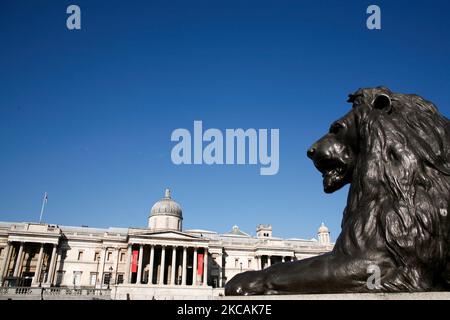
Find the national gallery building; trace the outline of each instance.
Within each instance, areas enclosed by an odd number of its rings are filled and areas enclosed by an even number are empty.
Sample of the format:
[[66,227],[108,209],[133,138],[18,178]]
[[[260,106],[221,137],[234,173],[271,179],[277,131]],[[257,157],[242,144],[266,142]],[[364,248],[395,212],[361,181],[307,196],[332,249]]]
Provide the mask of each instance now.
[[261,270],[273,264],[302,259],[331,251],[333,247],[328,230],[323,223],[318,230],[317,239],[282,239],[272,236],[272,225],[257,225],[255,238],[234,226],[230,232],[223,234],[205,230],[183,230],[182,225],[183,218],[181,206],[172,199],[170,190],[166,188],[164,197],[153,205],[148,220],[148,228],[112,228],[104,229],[84,227],[61,226],[48,224],[9,222],[0,222],[0,285],[3,289],[10,288],[19,288],[28,292],[34,288],[38,288],[51,294],[70,289],[88,293],[108,289],[112,299],[160,299],[207,298],[213,295],[222,295],[225,282],[239,273],[249,270]]

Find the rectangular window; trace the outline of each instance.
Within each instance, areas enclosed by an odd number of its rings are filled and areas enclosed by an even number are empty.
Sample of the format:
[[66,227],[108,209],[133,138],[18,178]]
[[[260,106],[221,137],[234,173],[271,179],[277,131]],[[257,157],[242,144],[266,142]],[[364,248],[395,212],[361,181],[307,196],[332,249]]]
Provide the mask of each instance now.
[[110,284],[111,277],[111,273],[105,273],[104,275],[104,279],[103,284],[107,285]]
[[99,261],[100,259],[100,252],[95,252],[94,257],[94,261]]
[[107,261],[111,261],[112,256],[112,252],[108,252],[107,255]]
[[74,277],[73,282],[74,286],[80,286],[81,284],[81,278],[82,272],[80,271],[74,271]]
[[125,258],[125,254],[123,251],[120,255],[120,262],[124,262]]
[[118,274],[117,275],[117,284],[121,284],[124,283],[124,274],[120,273]]
[[83,257],[83,251],[79,251],[78,254],[78,261],[81,261]]
[[96,284],[97,278],[97,274],[96,272],[92,272],[90,275],[90,284],[91,286],[95,286]]
[[0,256],[2,256],[4,251],[4,248],[0,248]]

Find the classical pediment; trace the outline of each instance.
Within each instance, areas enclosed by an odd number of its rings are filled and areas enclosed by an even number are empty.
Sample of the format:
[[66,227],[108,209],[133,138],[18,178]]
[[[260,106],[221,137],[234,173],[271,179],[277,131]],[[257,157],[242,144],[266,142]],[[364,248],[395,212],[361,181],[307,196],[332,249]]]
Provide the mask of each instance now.
[[144,231],[140,232],[130,233],[130,238],[134,238],[159,239],[165,239],[188,240],[195,240],[193,241],[203,240],[207,241],[207,239],[199,236],[195,236],[190,234],[185,233],[176,231]]

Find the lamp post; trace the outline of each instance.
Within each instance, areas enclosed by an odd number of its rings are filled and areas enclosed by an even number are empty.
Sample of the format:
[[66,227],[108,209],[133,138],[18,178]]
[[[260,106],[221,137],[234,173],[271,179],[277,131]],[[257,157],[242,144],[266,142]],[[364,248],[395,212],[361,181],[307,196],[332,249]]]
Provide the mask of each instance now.
[[42,270],[40,270],[39,279],[39,287],[42,287],[42,283],[43,279],[45,276],[46,269],[47,267],[45,262],[43,262],[42,266]]

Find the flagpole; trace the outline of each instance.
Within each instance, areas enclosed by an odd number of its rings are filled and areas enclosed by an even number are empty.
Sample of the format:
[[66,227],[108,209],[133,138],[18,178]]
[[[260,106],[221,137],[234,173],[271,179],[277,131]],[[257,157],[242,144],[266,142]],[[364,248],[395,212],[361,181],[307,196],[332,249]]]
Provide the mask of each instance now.
[[44,197],[42,203],[40,215],[39,223],[41,223],[44,210],[46,201],[47,199],[47,192],[45,192]]

